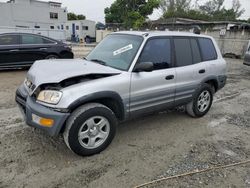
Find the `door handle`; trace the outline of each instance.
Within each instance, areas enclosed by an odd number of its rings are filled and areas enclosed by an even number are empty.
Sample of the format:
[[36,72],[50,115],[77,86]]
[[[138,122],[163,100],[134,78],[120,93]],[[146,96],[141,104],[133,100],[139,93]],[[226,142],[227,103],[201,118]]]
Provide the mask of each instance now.
[[199,69],[199,74],[202,74],[206,72],[205,69],[201,69],[200,71]]
[[174,75],[169,75],[165,77],[166,80],[170,80],[174,79]]
[[47,48],[40,48],[40,50],[47,50]]
[[18,52],[20,50],[18,49],[15,49],[11,50],[8,51],[12,52]]

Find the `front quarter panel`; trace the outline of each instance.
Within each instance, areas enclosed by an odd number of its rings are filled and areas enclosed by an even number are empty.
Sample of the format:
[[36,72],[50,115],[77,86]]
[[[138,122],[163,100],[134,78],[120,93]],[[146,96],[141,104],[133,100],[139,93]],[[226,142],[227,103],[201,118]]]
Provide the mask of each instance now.
[[68,109],[75,101],[79,100],[85,96],[90,96],[94,93],[107,92],[113,92],[118,94],[121,98],[123,102],[124,106],[124,108],[128,108],[129,99],[130,81],[130,77],[131,73],[127,72],[123,72],[120,74],[104,78],[100,78],[100,79],[83,82],[66,88],[62,89],[63,95],[61,99],[58,104],[53,107],[57,108]]

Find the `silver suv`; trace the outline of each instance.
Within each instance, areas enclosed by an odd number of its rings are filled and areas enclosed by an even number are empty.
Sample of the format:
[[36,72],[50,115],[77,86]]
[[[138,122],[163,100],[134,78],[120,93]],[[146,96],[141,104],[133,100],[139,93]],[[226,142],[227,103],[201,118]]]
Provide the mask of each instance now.
[[213,94],[223,87],[226,81],[226,64],[213,38],[206,36],[189,33],[173,32],[119,32],[108,35],[85,59],[65,60],[49,60],[37,61],[30,69],[24,82],[18,89],[16,93],[16,100],[25,116],[26,124],[44,130],[49,134],[53,136],[63,133],[64,140],[69,148],[76,153],[83,156],[96,154],[105,149],[111,142],[115,135],[117,123],[128,119],[157,111],[184,105],[188,114],[194,117],[202,117],[209,111],[213,100]]

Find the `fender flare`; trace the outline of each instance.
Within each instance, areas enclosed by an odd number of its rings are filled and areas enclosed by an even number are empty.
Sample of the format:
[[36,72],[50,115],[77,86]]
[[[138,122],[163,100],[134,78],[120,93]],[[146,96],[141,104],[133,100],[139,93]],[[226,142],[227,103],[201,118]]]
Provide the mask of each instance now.
[[219,87],[219,83],[218,78],[217,76],[209,76],[205,78],[201,81],[201,84],[205,83],[209,81],[213,81],[213,82],[215,85],[215,90],[217,91]]
[[113,100],[116,101],[119,106],[119,115],[122,120],[125,118],[125,106],[123,101],[120,95],[117,93],[113,91],[100,91],[102,92],[98,92],[92,93],[88,95],[83,96],[79,98],[72,103],[68,106],[68,110],[72,112],[74,110],[80,106],[85,104],[89,102],[93,102],[99,100],[108,98]]

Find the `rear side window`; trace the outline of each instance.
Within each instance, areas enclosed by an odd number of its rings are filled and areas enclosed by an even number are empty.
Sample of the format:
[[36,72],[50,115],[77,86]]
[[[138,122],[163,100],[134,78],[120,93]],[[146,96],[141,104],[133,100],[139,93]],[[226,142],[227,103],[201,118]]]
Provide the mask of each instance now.
[[1,36],[0,37],[0,45],[18,45],[19,43],[19,36],[17,35],[3,35]]
[[54,41],[47,39],[43,38],[43,43],[45,44],[49,44],[56,43]]
[[194,39],[190,39],[192,52],[193,59],[193,63],[198,63],[202,61],[202,60],[201,56],[200,51],[197,40],[193,38]]
[[176,60],[176,66],[179,67],[191,65],[193,64],[192,53],[190,41],[190,39],[186,38],[175,38],[174,41],[175,48]]
[[213,43],[211,39],[205,38],[200,38],[198,39],[202,55],[203,62],[204,61],[214,60],[217,59],[217,54]]
[[53,43],[49,40],[45,39],[42,37],[30,35],[22,35],[21,38],[21,43],[24,44],[44,44]]
[[154,70],[165,69],[171,67],[171,46],[170,39],[164,38],[159,38],[155,39],[150,39],[146,44],[139,59],[139,63],[142,62],[152,62],[154,65]]

